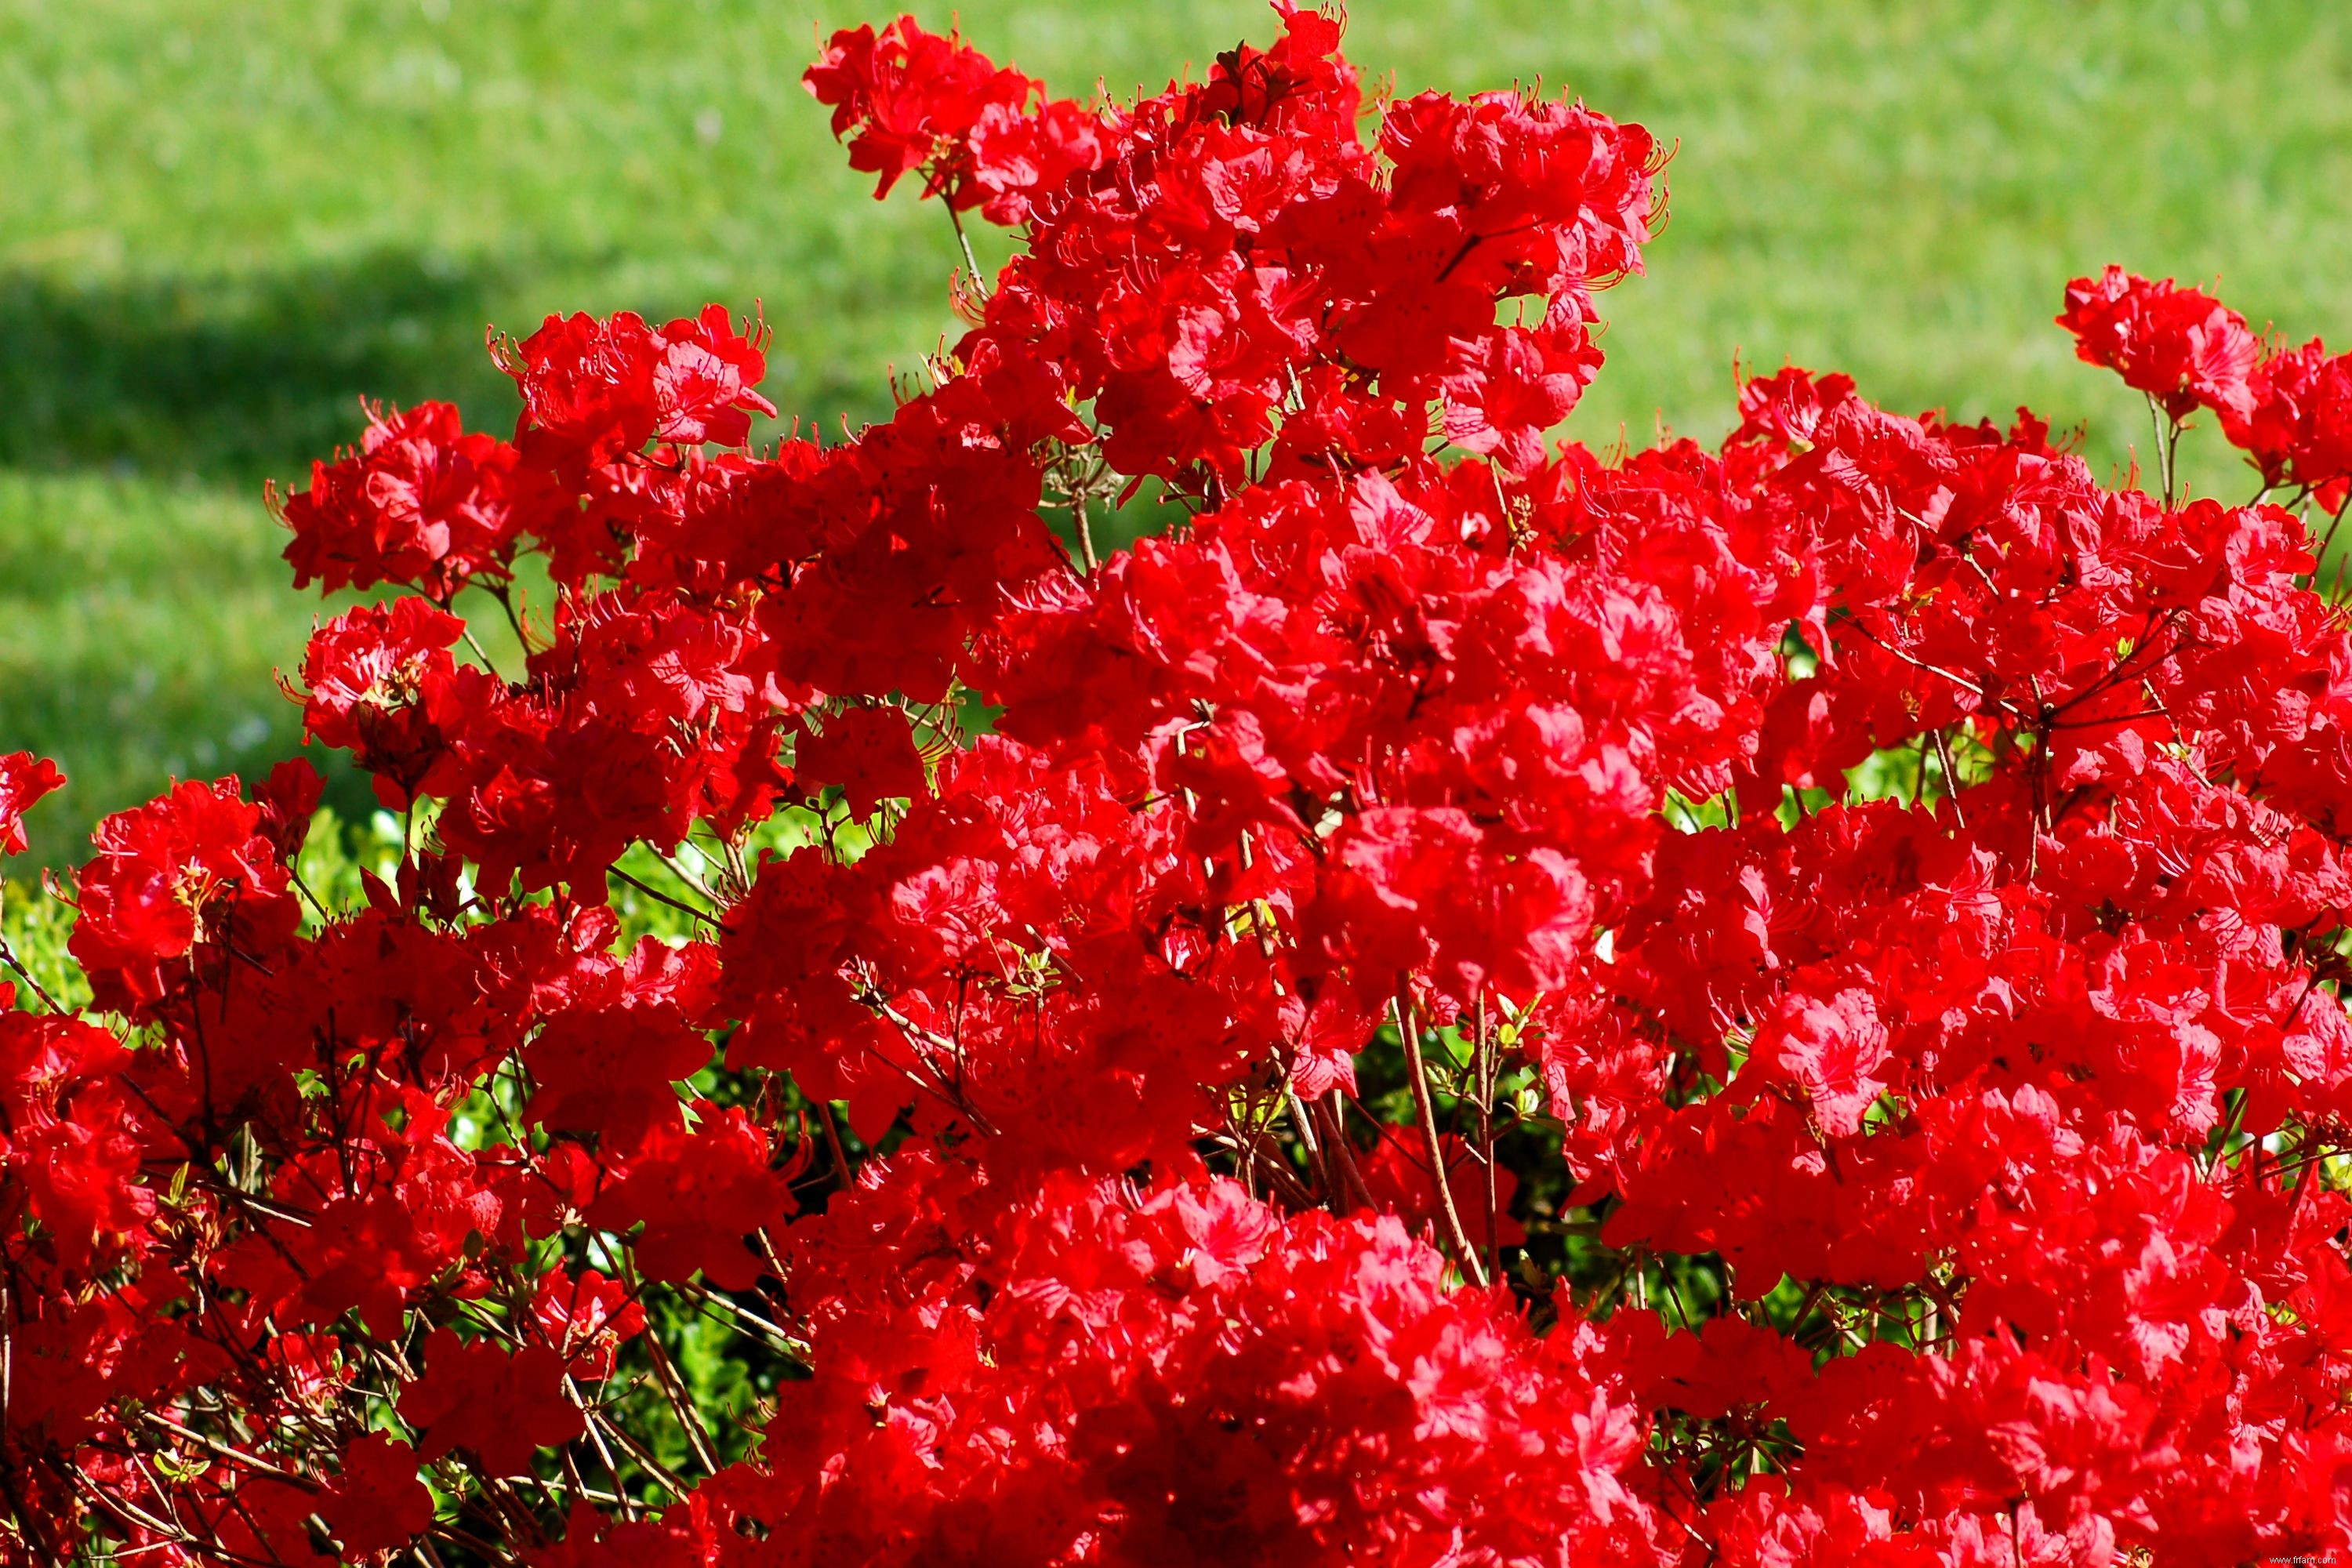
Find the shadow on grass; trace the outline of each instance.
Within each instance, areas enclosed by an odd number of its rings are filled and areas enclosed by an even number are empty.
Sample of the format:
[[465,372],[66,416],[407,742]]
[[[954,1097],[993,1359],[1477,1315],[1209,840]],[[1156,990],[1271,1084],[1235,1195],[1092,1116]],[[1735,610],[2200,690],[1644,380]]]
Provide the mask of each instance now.
[[[430,397],[457,401],[472,428],[507,434],[519,406],[510,383],[490,364],[482,342],[486,321],[527,332],[515,305],[586,265],[577,258],[525,257],[482,264],[392,247],[329,265],[270,273],[84,280],[45,270],[0,268],[0,752],[27,747],[58,759],[71,783],[30,819],[36,864],[71,865],[87,854],[87,830],[100,816],[150,798],[173,777],[257,776],[299,748],[299,710],[279,692],[275,675],[299,673],[310,624],[337,607],[294,590],[278,553],[286,541],[261,505],[263,478],[307,483],[309,463],[358,437],[362,395],[402,405]],[[804,403],[887,418],[888,409],[813,362]],[[307,751],[330,779],[330,800],[350,819],[373,809],[367,785],[339,755]],[[1127,530],[1106,529],[1105,545],[1124,544]],[[604,298],[597,310],[651,303]]]
[[251,482],[268,475],[296,475],[358,432],[362,395],[406,404],[430,396],[457,401],[473,426],[506,433],[517,406],[511,384],[488,363],[482,340],[496,299],[511,299],[517,280],[540,268],[522,263],[485,264],[390,248],[331,265],[279,273],[140,279],[84,284],[40,271],[0,272],[0,466],[36,470],[84,468]]
[[[388,248],[334,264],[271,274],[84,280],[37,270],[0,271],[0,752],[27,746],[60,759],[72,783],[31,818],[35,862],[66,866],[81,858],[91,822],[161,790],[172,776],[256,775],[300,749],[299,710],[278,691],[275,672],[299,670],[304,635],[324,604],[292,590],[259,489],[263,477],[306,479],[309,461],[357,437],[362,395],[404,405],[430,396],[457,400],[474,426],[505,434],[518,407],[510,383],[487,361],[484,323],[542,269],[538,258],[488,265]],[[308,748],[347,816],[371,809],[366,784],[339,757]]]

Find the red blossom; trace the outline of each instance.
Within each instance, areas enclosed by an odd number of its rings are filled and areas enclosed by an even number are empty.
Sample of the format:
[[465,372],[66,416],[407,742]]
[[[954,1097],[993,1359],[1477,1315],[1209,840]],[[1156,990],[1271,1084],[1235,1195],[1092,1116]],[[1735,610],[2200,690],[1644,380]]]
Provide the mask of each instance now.
[[291,494],[283,503],[282,520],[295,536],[284,553],[300,588],[316,582],[327,592],[392,583],[413,585],[444,604],[472,578],[505,579],[522,520],[515,509],[515,448],[488,436],[465,433],[457,408],[446,403],[428,402],[397,414],[369,405],[369,426],[358,447],[341,453],[335,464],[314,463],[310,489]]
[[803,730],[796,743],[794,773],[803,791],[830,786],[841,788],[852,812],[860,816],[870,815],[880,800],[921,795],[927,787],[927,775],[904,716],[888,707],[858,706],[824,719],[822,731]]
[[604,465],[636,454],[652,439],[679,445],[740,446],[748,437],[751,414],[774,416],[774,406],[752,390],[765,373],[766,330],[757,325],[748,335],[738,331],[724,307],[713,304],[694,318],[680,318],[656,330],[634,312],[621,311],[602,320],[581,313],[548,317],[538,331],[519,343],[499,345],[499,363],[517,383],[525,405],[516,438],[524,459],[576,480]]
[[62,786],[66,780],[54,763],[26,751],[0,756],[0,856],[25,852],[28,843],[23,825],[23,815],[45,795]]
[[248,961],[267,955],[292,933],[299,910],[277,848],[261,831],[263,811],[241,799],[239,783],[233,775],[208,784],[186,781],[150,804],[105,819],[93,837],[99,853],[79,877],[79,913],[70,947],[104,1004],[125,1007],[155,1004],[177,983],[177,971],[201,942],[232,963],[239,951]]
[[[400,815],[381,849],[309,840],[325,780],[308,765],[171,790],[102,824],[73,890],[81,990],[12,992],[0,1018],[0,1562],[509,1560],[537,1568],[782,1568],[833,1563],[2225,1563],[2352,1552],[2352,1209],[2339,1181],[2352,1111],[2352,632],[2320,569],[2352,472],[2342,357],[2261,346],[2218,300],[2112,270],[2068,290],[2078,348],[2179,418],[2208,406],[2269,489],[2247,506],[2106,482],[2030,411],[2005,426],[1879,408],[1847,377],[1788,367],[1744,385],[1729,438],[1600,452],[1552,433],[1601,367],[1598,291],[1641,268],[1664,200],[1655,141],[1578,102],[1518,90],[1367,102],[1335,16],[1278,0],[1279,36],[1125,105],[1081,105],[908,20],[835,34],[807,79],[859,168],[1014,227],[1013,255],[882,425],[752,449],[765,331],[728,317],[558,316],[498,354],[525,401],[513,446],[464,434],[446,405],[385,416],[287,506],[303,578],[417,589],[320,625],[300,664],[304,724]],[[0,758],[0,850],[56,770]],[[458,611],[503,597],[493,638]]]
[[1104,138],[1096,116],[1075,101],[1043,100],[1042,84],[1009,68],[999,68],[953,33],[944,37],[928,32],[910,16],[900,16],[877,33],[870,25],[835,32],[803,80],[812,96],[833,110],[832,132],[847,143],[851,168],[877,174],[876,198],[880,199],[907,174],[923,173],[926,195],[941,195],[957,211],[977,206],[990,221],[1010,226],[1027,221],[1034,202],[1075,172],[1092,168],[1101,159]]
[[433,1518],[431,1495],[418,1477],[417,1458],[408,1447],[373,1431],[355,1438],[344,1448],[341,1470],[320,1496],[317,1509],[347,1553],[368,1554],[404,1546],[425,1529]]
[[555,1352],[542,1345],[527,1345],[511,1354],[488,1340],[463,1341],[446,1328],[431,1333],[423,1348],[425,1375],[406,1388],[398,1405],[402,1418],[421,1432],[417,1458],[426,1461],[463,1447],[499,1476],[526,1473],[536,1448],[565,1443],[584,1434],[583,1413],[565,1397],[562,1384],[563,1363]]
[[540,1335],[564,1356],[566,1374],[582,1381],[599,1381],[612,1374],[617,1344],[644,1331],[646,1321],[642,1304],[631,1299],[620,1284],[590,1268],[574,1277],[559,1269],[541,1278],[533,1292],[532,1321]]
[[2076,279],[2066,287],[2066,308],[2057,321],[2075,336],[2080,359],[2117,371],[2130,386],[2157,399],[2175,419],[2201,405],[2232,418],[2244,418],[2254,400],[2249,383],[2260,346],[2242,318],[2199,289],[2177,288],[2170,279],[2155,283],[2111,264],[2098,279]]
[[2224,413],[2224,426],[2232,444],[2247,451],[2267,485],[2292,483],[2315,489],[2322,510],[2340,513],[2352,483],[2352,355],[2329,355],[2316,338],[2299,349],[2279,351],[2255,365],[2251,380],[2251,408]]
[[641,1220],[646,1226],[635,1247],[649,1278],[682,1281],[699,1271],[726,1289],[749,1289],[764,1265],[744,1238],[763,1227],[781,1226],[796,1208],[785,1174],[771,1169],[768,1136],[736,1107],[721,1112],[704,1106],[702,1124],[688,1130],[674,1118],[656,1126],[625,1158],[625,1172],[589,1211],[593,1223],[621,1229]]

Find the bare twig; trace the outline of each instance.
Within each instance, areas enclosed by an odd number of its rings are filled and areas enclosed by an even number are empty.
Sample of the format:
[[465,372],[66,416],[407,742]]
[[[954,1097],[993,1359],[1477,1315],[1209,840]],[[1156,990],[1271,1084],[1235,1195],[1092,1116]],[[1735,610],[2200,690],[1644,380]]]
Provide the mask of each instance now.
[[34,994],[53,1014],[67,1015],[69,1010],[62,1006],[26,967],[5,938],[0,938],[0,962],[22,978]]
[[731,934],[731,929],[715,916],[653,888],[621,868],[616,862],[607,868],[608,874],[656,900],[708,924],[723,933]]
[[1486,1272],[1475,1248],[1472,1247],[1453,1197],[1416,1017],[1406,990],[1401,986],[1394,1002],[1395,1016],[1407,1060],[1412,1094],[1432,1162],[1432,1179],[1446,1236],[1465,1275],[1480,1288],[1487,1283]]

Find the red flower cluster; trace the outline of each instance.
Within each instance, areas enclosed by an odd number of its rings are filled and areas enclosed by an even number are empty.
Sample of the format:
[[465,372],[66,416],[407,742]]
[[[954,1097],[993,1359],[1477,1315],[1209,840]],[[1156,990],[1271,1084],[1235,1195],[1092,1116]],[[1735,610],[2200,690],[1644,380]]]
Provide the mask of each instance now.
[[2242,415],[2223,415],[2230,441],[2249,453],[2268,487],[2292,486],[2310,492],[2319,510],[2332,517],[2341,512],[2352,476],[2352,355],[2329,355],[2316,338],[2300,349],[2277,352],[2257,364],[2251,378],[2252,408]]
[[2242,418],[2252,402],[2248,382],[2259,353],[2259,342],[2242,316],[2197,289],[2178,289],[2170,279],[2154,283],[2111,264],[2099,279],[2077,279],[2067,287],[2065,310],[2057,321],[2076,337],[2080,359],[2116,371],[2129,386],[2147,394],[2176,419],[2200,405]]
[[369,426],[358,448],[342,452],[335,463],[314,462],[310,488],[278,503],[273,488],[268,498],[295,538],[285,552],[299,589],[317,583],[328,593],[389,583],[413,586],[443,603],[473,578],[506,578],[523,520],[513,447],[488,436],[465,433],[458,410],[447,403],[429,402],[394,415],[369,405]]
[[22,752],[0,756],[0,856],[25,852],[28,845],[22,820],[25,813],[48,794],[62,786],[65,778],[53,763]]
[[952,33],[942,38],[903,16],[877,32],[870,26],[836,33],[803,79],[812,95],[833,110],[832,130],[848,142],[850,167],[878,175],[875,195],[881,199],[905,174],[921,173],[925,195],[943,196],[952,212],[979,208],[989,221],[1011,226],[1029,220],[1033,199],[1100,163],[1107,139],[1101,113],[1074,100],[1046,99],[1043,84],[1011,68],[1000,68]]
[[[158,1562],[740,1568],[870,1563],[2231,1563],[2352,1552],[2352,620],[2316,584],[2352,477],[2352,377],[2320,348],[2269,352],[2216,300],[2114,271],[2070,288],[2065,324],[2156,405],[2166,468],[2184,416],[2210,408],[2265,486],[2248,506],[2104,487],[2029,414],[2007,429],[1876,409],[1845,378],[1790,369],[1746,386],[1731,437],[1602,458],[1554,434],[1598,366],[1593,291],[1638,268],[1664,198],[1654,141],[1579,105],[1513,91],[1365,107],[1333,18],[1282,3],[1280,38],[1129,106],[1077,106],[909,21],[836,35],[808,78],[859,167],[1017,229],[1017,248],[919,395],[848,442],[751,447],[761,337],[716,307],[670,324],[572,315],[495,349],[525,404],[512,443],[466,434],[443,405],[390,416],[284,507],[301,578],[415,589],[320,626],[300,672],[308,733],[371,772],[404,847],[340,908],[304,873],[317,774],[185,784],[100,827],[72,941],[96,1009],[0,1012],[0,1558],[43,1564],[97,1550]],[[542,554],[559,597],[508,670],[469,637],[459,590],[505,587],[520,554]],[[1184,519],[1106,556],[1093,525],[1150,486]],[[0,760],[0,848],[55,770]]]

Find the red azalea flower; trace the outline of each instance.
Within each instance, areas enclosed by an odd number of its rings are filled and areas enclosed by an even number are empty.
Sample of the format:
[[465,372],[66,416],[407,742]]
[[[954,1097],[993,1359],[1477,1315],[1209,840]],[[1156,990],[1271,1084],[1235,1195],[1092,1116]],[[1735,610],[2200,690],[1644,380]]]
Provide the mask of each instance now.
[[26,751],[0,756],[0,856],[24,852],[28,846],[22,817],[40,798],[62,786],[66,780],[54,763]]

